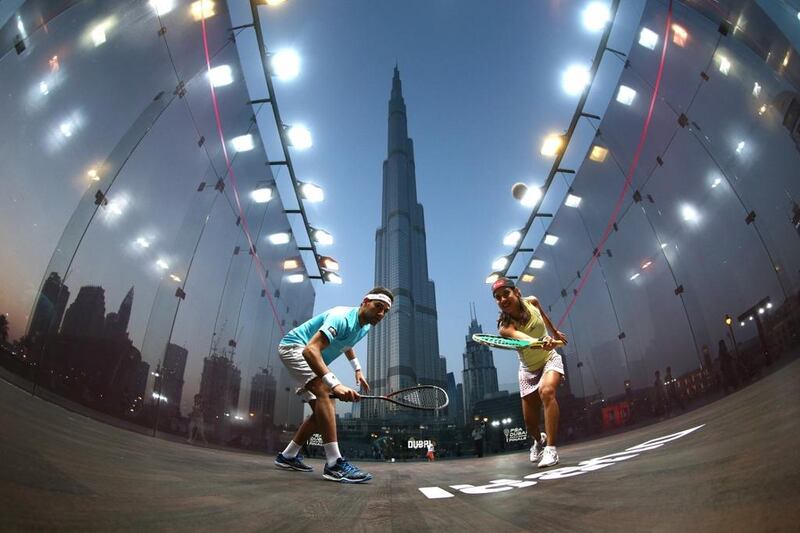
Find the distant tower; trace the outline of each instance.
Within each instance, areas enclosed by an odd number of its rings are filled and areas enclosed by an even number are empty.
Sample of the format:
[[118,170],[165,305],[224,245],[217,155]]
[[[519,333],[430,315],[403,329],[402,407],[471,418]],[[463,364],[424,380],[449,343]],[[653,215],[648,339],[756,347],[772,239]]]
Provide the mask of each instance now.
[[471,304],[470,310],[471,322],[466,339],[466,347],[463,357],[463,373],[464,407],[465,417],[471,416],[474,405],[479,401],[483,399],[486,394],[498,392],[498,386],[497,371],[494,365],[492,352],[489,348],[472,340],[472,334],[482,333],[482,327],[477,321],[474,304]]
[[[375,283],[390,289],[395,297],[392,310],[368,337],[368,368],[374,393],[379,395],[418,384],[433,384],[446,387],[446,378],[439,354],[438,331],[434,283],[428,278],[425,226],[423,208],[417,201],[415,166],[413,143],[408,136],[406,110],[402,92],[399,70],[395,67],[389,104],[387,157],[383,164],[382,226],[376,231],[376,252]],[[361,407],[363,417],[383,417],[387,414],[379,401]]]
[[63,284],[58,272],[51,272],[43,285],[35,306],[27,334],[31,339],[35,339],[43,335],[57,332],[63,318],[70,292],[67,286]]
[[104,288],[97,286],[85,286],[80,288],[79,292],[76,298],[66,311],[60,333],[74,336],[99,338],[104,336],[105,322],[105,301]]

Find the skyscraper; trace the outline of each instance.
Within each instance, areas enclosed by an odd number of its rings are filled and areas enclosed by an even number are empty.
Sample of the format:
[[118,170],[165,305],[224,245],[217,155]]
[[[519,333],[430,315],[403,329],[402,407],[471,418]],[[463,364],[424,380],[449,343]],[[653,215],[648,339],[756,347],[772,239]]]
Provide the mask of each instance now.
[[448,407],[448,416],[455,424],[464,424],[465,422],[463,410],[463,401],[461,384],[456,384],[454,372],[447,372],[447,392],[449,397],[450,403]]
[[28,333],[31,339],[36,339],[42,335],[57,332],[63,318],[70,292],[67,286],[63,284],[58,272],[51,272],[43,285],[35,306]]
[[131,313],[134,294],[134,288],[131,287],[122,302],[117,312],[111,312],[106,316],[105,325],[105,333],[108,338],[127,338],[127,330],[129,323]]
[[256,435],[259,439],[264,438],[265,430],[270,427],[273,422],[277,384],[275,377],[271,375],[267,369],[263,369],[252,377],[249,406],[249,413],[250,421],[256,429]]
[[[368,339],[368,368],[375,393],[379,395],[417,384],[434,384],[445,387],[446,382],[439,355],[437,316],[434,284],[428,277],[425,227],[423,208],[417,201],[413,141],[408,137],[406,111],[399,72],[395,66],[388,109],[388,154],[383,166],[382,223],[376,234],[376,254],[375,283],[390,289],[395,297],[391,311]],[[362,417],[379,417],[385,415],[382,405],[366,405],[362,407]]]
[[167,398],[163,413],[167,417],[175,417],[180,416],[180,406],[183,390],[185,369],[188,356],[188,352],[186,348],[172,343],[168,343],[165,353],[163,363],[160,367],[153,387],[154,391],[159,392],[162,396]]
[[472,336],[477,333],[483,333],[481,325],[477,321],[476,315],[472,307],[470,311],[471,322],[466,339],[466,347],[463,357],[463,372],[464,408],[465,416],[470,418],[474,405],[488,394],[498,392],[497,370],[493,362],[493,355],[489,348],[472,340]]
[[233,415],[238,405],[241,382],[241,373],[239,368],[235,366],[232,360],[224,355],[214,354],[205,358],[201,379],[200,391],[205,405],[204,416],[206,423],[221,424]]
[[103,337],[105,322],[105,297],[104,288],[97,286],[85,286],[80,288],[79,292],[76,298],[66,311],[60,333],[82,337]]

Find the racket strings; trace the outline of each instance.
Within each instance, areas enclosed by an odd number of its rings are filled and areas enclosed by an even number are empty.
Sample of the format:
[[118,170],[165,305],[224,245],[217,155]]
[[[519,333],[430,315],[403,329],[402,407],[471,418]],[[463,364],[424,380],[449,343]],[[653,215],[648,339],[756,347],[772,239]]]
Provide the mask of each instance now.
[[391,396],[391,399],[397,402],[412,407],[427,409],[435,409],[440,408],[448,403],[446,393],[442,389],[430,387],[418,388],[400,391],[396,394]]

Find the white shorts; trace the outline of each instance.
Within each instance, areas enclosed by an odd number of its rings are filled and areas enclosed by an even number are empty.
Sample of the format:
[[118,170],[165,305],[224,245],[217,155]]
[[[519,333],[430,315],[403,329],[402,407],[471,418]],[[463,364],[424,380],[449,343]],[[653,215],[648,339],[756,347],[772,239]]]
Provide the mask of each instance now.
[[316,396],[313,393],[306,389],[306,385],[317,376],[311,368],[303,356],[304,345],[292,344],[294,345],[279,345],[278,348],[279,357],[287,369],[291,377],[302,386],[297,387],[295,392],[305,401],[315,400]]
[[538,390],[541,378],[547,371],[554,371],[564,376],[564,371],[562,357],[553,349],[550,353],[545,363],[544,367],[534,372],[529,371],[521,362],[518,373],[519,381],[520,397],[524,397]]

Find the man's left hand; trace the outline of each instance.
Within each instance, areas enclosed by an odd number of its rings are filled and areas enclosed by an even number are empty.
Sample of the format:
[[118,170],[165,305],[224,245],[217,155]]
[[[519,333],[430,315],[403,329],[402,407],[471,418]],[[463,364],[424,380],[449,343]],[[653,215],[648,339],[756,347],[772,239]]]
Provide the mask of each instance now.
[[368,383],[364,377],[361,370],[357,370],[355,373],[356,381],[357,383],[363,391],[368,393],[370,391],[370,387]]

